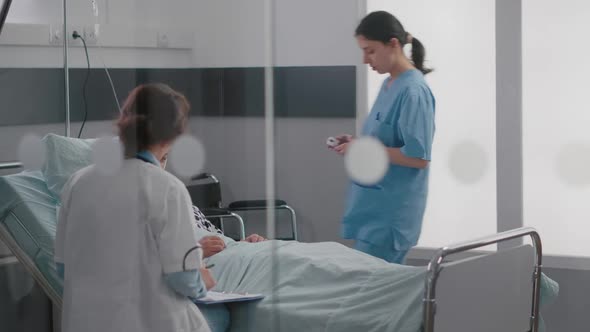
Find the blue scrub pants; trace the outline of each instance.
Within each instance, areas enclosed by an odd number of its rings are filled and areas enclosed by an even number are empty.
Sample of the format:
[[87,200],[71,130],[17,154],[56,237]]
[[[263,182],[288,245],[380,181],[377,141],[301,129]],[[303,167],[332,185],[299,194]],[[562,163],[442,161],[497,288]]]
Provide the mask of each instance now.
[[383,259],[391,263],[404,264],[405,260],[408,250],[399,251],[393,250],[389,247],[385,247],[377,246],[365,241],[357,239],[354,246],[355,249],[376,257]]

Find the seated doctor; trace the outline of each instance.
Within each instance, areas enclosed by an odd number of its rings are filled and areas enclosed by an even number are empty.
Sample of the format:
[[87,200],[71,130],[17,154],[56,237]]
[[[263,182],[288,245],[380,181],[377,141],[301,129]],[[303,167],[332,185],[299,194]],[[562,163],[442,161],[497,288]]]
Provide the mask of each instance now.
[[[227,242],[232,242],[234,241],[224,236],[223,232],[210,222],[197,206],[193,206],[194,222],[197,228],[211,233],[210,235],[204,236],[199,239],[199,243],[202,247],[203,251],[203,257],[206,258],[213,256],[213,255],[222,251],[226,248]],[[242,241],[253,243],[265,241],[268,240],[257,234],[251,234]]]
[[119,171],[114,174],[104,174],[93,165],[76,172],[64,187],[59,214],[54,258],[60,274],[64,279],[63,308],[62,319],[64,332],[145,331],[181,331],[192,332],[211,331],[202,314],[188,297],[199,298],[216,284],[209,270],[202,267],[201,252],[192,223],[191,200],[184,184],[163,169],[169,151],[173,143],[185,130],[188,119],[189,103],[183,95],[162,84],[140,85],[132,91],[123,106],[121,115],[117,122],[119,136],[124,146],[125,159]]

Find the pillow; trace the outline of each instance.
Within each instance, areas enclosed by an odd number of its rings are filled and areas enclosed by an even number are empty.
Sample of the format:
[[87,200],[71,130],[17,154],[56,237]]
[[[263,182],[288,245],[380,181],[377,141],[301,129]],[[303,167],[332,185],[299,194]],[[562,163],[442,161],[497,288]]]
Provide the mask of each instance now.
[[64,186],[72,174],[81,169],[92,164],[92,145],[96,139],[83,139],[71,138],[48,133],[42,140],[46,148],[46,159],[42,169],[43,174],[47,183],[47,187],[55,198],[60,200],[61,193]]

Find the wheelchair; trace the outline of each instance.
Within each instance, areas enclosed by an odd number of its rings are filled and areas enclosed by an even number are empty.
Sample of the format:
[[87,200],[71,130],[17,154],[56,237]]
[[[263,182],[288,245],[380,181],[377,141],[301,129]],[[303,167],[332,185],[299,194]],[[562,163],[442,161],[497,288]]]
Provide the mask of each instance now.
[[252,211],[263,211],[268,208],[272,208],[276,210],[284,210],[289,213],[291,226],[291,237],[276,238],[279,240],[298,240],[297,221],[295,211],[284,200],[276,199],[269,207],[267,200],[243,200],[231,202],[225,207],[222,202],[221,187],[220,182],[217,177],[209,173],[203,173],[193,177],[187,187],[189,194],[194,205],[198,207],[207,218],[225,233],[224,224],[224,220],[230,219],[235,221],[239,224],[240,240],[245,239],[245,224],[243,218],[238,213]]

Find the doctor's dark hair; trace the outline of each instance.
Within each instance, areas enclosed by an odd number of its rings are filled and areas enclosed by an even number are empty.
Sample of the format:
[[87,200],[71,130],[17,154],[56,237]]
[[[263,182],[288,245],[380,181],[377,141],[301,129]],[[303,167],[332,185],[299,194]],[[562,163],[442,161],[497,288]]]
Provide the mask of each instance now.
[[412,51],[411,58],[414,66],[424,74],[428,74],[434,70],[424,67],[425,54],[426,52],[422,43],[416,38],[410,35],[404,28],[400,21],[393,15],[385,11],[376,11],[369,14],[362,19],[355,31],[355,36],[362,36],[370,40],[379,41],[385,44],[389,43],[392,38],[396,38],[402,46],[410,42],[412,45]]
[[187,125],[190,106],[188,101],[183,95],[164,84],[145,84],[137,87],[131,91],[122,108],[121,114],[117,122],[120,138],[123,143],[126,157],[134,157],[137,153],[157,144],[172,142],[185,131]]

